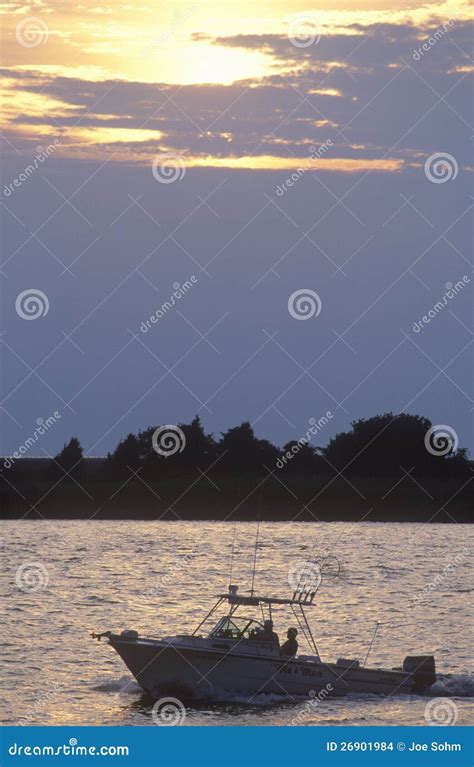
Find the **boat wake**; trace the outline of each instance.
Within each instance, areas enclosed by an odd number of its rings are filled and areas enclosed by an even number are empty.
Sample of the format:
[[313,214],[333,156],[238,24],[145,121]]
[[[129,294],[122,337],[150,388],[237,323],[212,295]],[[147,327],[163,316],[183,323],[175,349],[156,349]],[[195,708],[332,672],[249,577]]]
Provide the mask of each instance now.
[[[215,688],[207,695],[200,695],[194,690],[193,704],[205,703],[239,705],[263,707],[300,702],[306,700],[308,696],[292,696],[291,700],[287,696],[274,693],[262,693],[253,696],[241,695],[229,690]],[[474,697],[474,674],[465,673],[463,674],[445,674],[441,675],[426,694],[431,697],[458,697],[469,698]],[[131,677],[123,676],[116,679],[105,678],[92,688],[95,692],[130,695],[143,695],[143,690]],[[370,697],[355,693],[349,697]]]
[[136,695],[138,693],[143,695],[143,691],[131,676],[124,676],[117,679],[105,678],[103,682],[100,682],[92,688],[95,692],[110,693],[119,693]]
[[305,700],[306,696],[292,696],[293,699],[289,699],[288,696],[271,693],[261,693],[256,695],[250,696],[225,690],[215,689],[212,698],[213,703],[220,703],[240,705],[251,706],[272,706],[278,704],[286,704],[300,700]]
[[[463,673],[461,674],[439,674],[437,680],[425,694],[431,697],[458,697],[469,698],[474,697],[474,673]],[[294,695],[290,698],[284,695],[261,693],[251,698],[228,691],[215,689],[213,695],[214,701],[219,702],[249,704],[262,706],[308,700],[308,695]],[[383,700],[383,696],[374,695],[369,693],[351,693],[345,697]]]
[[429,696],[456,697],[474,697],[474,674],[465,673],[463,674],[439,674],[437,680],[430,688],[428,692]]

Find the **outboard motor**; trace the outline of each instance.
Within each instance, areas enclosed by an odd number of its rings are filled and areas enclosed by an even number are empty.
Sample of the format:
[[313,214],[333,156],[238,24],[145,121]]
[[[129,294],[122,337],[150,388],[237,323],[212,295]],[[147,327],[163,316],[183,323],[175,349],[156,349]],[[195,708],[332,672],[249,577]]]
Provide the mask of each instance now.
[[403,666],[403,671],[412,674],[415,682],[413,692],[418,693],[426,691],[436,680],[435,661],[434,656],[408,656],[404,659]]

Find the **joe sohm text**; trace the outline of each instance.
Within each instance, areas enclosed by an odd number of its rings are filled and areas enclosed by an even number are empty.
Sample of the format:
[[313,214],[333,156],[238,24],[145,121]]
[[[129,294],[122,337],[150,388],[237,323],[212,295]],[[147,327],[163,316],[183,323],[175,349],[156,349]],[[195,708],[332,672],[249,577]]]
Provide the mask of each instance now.
[[420,752],[462,752],[462,747],[460,743],[454,743],[435,741],[421,743],[412,741],[407,743],[400,741],[395,743],[391,741],[341,741],[340,743],[332,741],[327,741],[326,746],[326,750],[330,752],[343,751],[397,751]]

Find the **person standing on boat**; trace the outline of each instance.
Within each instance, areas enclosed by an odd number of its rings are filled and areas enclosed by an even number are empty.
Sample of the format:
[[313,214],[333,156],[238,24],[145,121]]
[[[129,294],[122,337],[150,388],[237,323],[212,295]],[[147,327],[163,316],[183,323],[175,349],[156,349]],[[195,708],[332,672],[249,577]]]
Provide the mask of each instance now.
[[287,632],[287,640],[280,649],[280,653],[285,656],[292,657],[296,655],[298,648],[298,643],[296,637],[298,633],[296,628],[290,627]]
[[275,643],[279,646],[279,639],[278,635],[273,630],[273,620],[265,620],[263,626],[263,630],[258,631],[255,636],[256,639]]

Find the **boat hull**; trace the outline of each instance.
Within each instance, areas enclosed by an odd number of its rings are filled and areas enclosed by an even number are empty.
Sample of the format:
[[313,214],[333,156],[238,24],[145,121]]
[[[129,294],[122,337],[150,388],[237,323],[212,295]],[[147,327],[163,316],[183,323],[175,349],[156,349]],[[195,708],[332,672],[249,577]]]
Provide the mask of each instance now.
[[156,699],[166,695],[172,695],[189,700],[221,699],[243,696],[250,704],[258,695],[275,694],[289,699],[319,695],[323,697],[346,695],[350,693],[365,693],[386,695],[412,693],[415,688],[415,679],[410,673],[379,669],[368,669],[355,665],[324,664],[315,658],[286,659],[270,648],[244,648],[223,644],[219,647],[210,645],[204,640],[191,637],[183,641],[139,639],[130,640],[111,634],[109,641],[144,690]]

